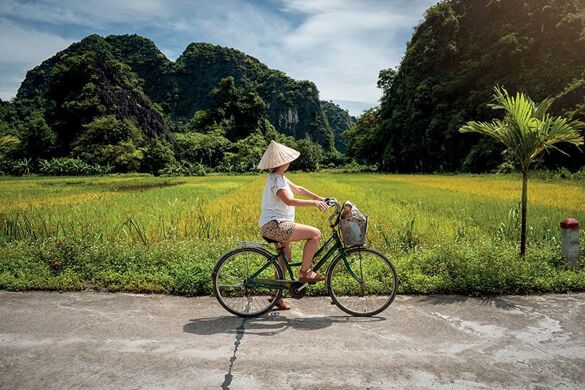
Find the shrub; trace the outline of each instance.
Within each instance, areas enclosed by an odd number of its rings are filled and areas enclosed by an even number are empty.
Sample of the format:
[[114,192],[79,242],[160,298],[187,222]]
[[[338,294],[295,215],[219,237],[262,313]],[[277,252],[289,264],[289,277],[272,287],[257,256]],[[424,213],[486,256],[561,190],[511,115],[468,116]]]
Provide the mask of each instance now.
[[377,164],[367,165],[363,165],[358,163],[354,160],[351,161],[351,162],[344,165],[340,167],[342,173],[343,172],[348,173],[371,172],[377,172],[379,168],[378,168]]
[[63,158],[53,158],[49,160],[39,160],[39,173],[43,175],[53,176],[76,175],[97,175],[106,174],[111,172],[111,167],[108,165],[104,166],[98,165],[92,165],[87,163],[82,160],[74,158],[65,157]]
[[13,175],[20,176],[27,175],[33,173],[35,169],[33,160],[29,158],[22,158],[24,159],[15,160],[12,164],[8,166],[8,173]]
[[232,145],[232,150],[225,153],[224,159],[217,168],[218,172],[235,173],[258,172],[257,165],[261,159],[265,151],[267,143],[265,138],[259,133],[254,133],[243,139],[238,141]]
[[206,134],[195,132],[190,132],[183,134],[175,134],[178,158],[186,161],[204,163],[211,167],[215,167],[223,160],[225,151],[230,147],[231,143],[218,129]]
[[205,176],[206,172],[205,167],[201,164],[197,163],[193,163],[185,161],[180,161],[167,164],[162,170],[161,168],[158,172],[159,175],[168,176]]
[[72,151],[73,157],[77,157],[89,163],[105,165],[110,163],[116,172],[128,172],[137,171],[140,167],[141,161],[143,158],[143,152],[135,145],[140,145],[143,140],[142,132],[138,129],[134,122],[130,120],[119,120],[113,115],[95,118],[92,122],[83,126],[84,130],[72,143]]
[[156,174],[159,170],[163,169],[168,165],[176,162],[173,151],[170,144],[163,139],[157,137],[147,141],[143,147],[139,148],[143,152],[143,157],[141,161],[141,171]]
[[311,172],[319,170],[320,164],[323,160],[324,156],[322,147],[318,144],[307,139],[297,141],[297,149],[300,153],[299,157],[291,163],[291,170],[300,170],[307,171]]

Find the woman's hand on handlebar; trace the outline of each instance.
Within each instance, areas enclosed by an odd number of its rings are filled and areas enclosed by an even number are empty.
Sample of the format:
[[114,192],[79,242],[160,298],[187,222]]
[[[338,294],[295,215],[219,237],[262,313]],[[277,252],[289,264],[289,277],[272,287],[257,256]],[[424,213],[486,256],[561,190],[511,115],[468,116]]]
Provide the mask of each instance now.
[[324,201],[316,200],[315,202],[314,200],[315,207],[322,211],[326,211],[329,209],[329,205]]
[[335,198],[326,198],[325,197],[324,202],[330,207],[339,203],[338,202]]

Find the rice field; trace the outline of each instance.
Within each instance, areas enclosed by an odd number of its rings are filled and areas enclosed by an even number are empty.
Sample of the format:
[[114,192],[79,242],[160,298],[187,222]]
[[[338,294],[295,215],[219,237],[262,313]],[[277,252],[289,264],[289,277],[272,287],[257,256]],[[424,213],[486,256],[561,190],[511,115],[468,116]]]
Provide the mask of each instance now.
[[[238,240],[260,241],[258,221],[265,176],[154,177],[146,175],[114,175],[98,177],[0,177],[0,289],[74,289],[94,288],[112,291],[140,291],[194,295],[211,293],[210,271],[220,254],[238,244]],[[516,175],[394,175],[321,173],[288,173],[289,180],[323,196],[352,201],[369,218],[368,245],[382,251],[392,258],[402,281],[401,292],[424,293],[451,292],[478,294],[585,290],[585,272],[566,269],[559,248],[559,222],[569,216],[585,223],[585,186],[583,182],[566,180],[549,182],[533,179],[529,182],[528,251],[526,258],[518,258],[521,182]],[[325,239],[328,235],[327,214],[311,208],[296,208],[296,222],[319,226]],[[301,243],[293,247],[293,258],[300,259]],[[311,293],[324,293],[323,286],[316,286]]]

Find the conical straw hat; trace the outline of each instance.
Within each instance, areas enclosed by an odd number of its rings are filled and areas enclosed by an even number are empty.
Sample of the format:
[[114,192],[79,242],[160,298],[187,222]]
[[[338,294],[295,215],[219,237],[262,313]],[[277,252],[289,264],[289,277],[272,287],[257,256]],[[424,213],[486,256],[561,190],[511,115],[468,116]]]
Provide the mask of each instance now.
[[257,167],[260,169],[269,169],[283,165],[292,161],[299,157],[300,152],[272,140],[268,146],[262,158]]

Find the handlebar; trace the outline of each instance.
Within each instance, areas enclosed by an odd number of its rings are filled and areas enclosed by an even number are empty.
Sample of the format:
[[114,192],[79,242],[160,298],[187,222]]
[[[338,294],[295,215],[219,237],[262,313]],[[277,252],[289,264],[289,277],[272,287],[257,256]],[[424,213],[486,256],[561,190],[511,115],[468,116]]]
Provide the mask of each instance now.
[[325,198],[324,202],[330,207],[335,206],[335,211],[329,216],[328,221],[330,226],[333,227],[337,224],[337,221],[333,221],[333,218],[338,219],[340,211],[340,203],[334,198]]
[[324,202],[330,207],[334,205],[339,205],[339,202],[334,198],[325,198]]

